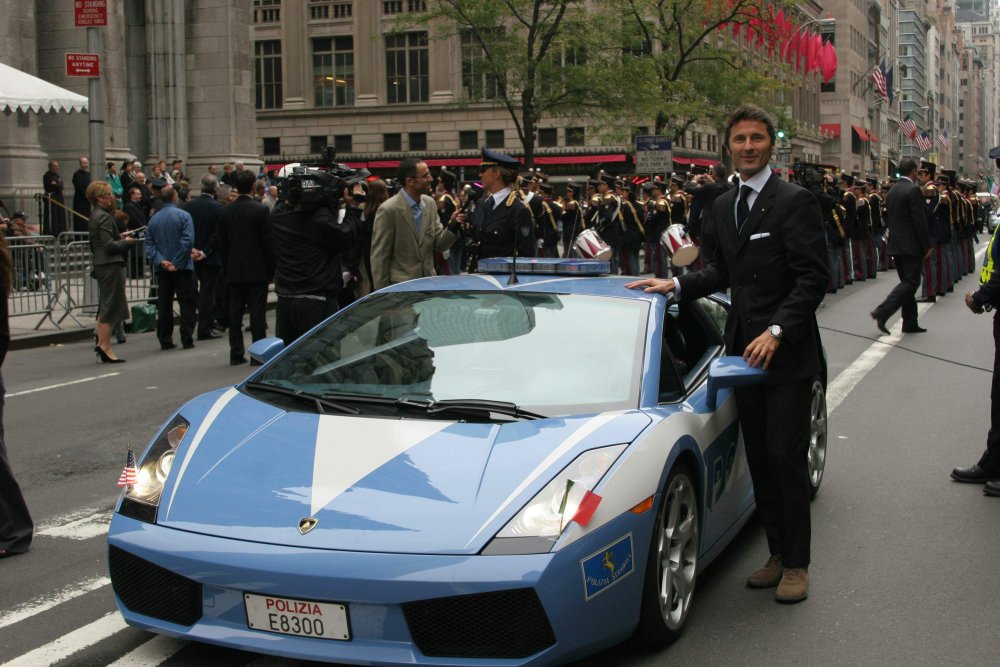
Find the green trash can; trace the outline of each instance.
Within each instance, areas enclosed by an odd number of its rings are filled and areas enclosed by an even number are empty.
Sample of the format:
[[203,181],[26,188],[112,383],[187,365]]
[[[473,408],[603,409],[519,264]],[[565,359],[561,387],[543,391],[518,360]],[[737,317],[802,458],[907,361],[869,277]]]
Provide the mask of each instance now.
[[144,303],[131,306],[131,318],[130,333],[141,333],[151,331],[156,328],[157,312],[157,307],[153,304]]

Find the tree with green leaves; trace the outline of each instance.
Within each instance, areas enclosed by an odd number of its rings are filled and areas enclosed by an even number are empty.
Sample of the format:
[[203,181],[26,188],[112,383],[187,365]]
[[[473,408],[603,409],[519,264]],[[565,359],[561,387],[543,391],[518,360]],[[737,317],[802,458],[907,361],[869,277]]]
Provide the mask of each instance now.
[[695,122],[720,128],[728,111],[745,102],[756,102],[765,107],[785,85],[781,61],[781,34],[773,28],[773,18],[795,3],[758,0],[597,0],[598,4],[617,8],[622,17],[619,38],[625,50],[641,50],[645,57],[628,59],[630,66],[636,70],[629,75],[645,81],[628,104],[636,117],[653,119],[655,135],[666,133],[677,139]]
[[610,73],[620,65],[619,51],[605,48],[611,43],[599,38],[610,16],[620,16],[619,12],[578,0],[429,0],[426,12],[401,17],[394,28],[398,32],[424,26],[438,38],[458,36],[462,47],[462,77],[463,103],[489,103],[506,110],[515,126],[527,166],[533,166],[537,128],[542,118],[577,117],[605,113],[622,105],[624,100]]

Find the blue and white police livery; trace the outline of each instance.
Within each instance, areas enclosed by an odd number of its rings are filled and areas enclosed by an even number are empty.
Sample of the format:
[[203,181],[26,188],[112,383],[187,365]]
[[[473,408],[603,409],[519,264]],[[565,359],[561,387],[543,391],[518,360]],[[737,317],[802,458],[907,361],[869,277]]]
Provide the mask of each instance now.
[[[628,278],[605,275],[606,263],[524,258],[511,281],[508,260],[483,261],[489,273],[414,280],[384,289],[346,308],[283,351],[279,339],[257,341],[250,352],[266,363],[241,384],[197,397],[174,414],[142,455],[135,485],[125,490],[109,532],[109,571],[120,610],[129,624],[163,634],[287,657],[367,665],[541,665],[581,658],[633,636],[664,645],[678,636],[691,609],[696,576],[735,536],[755,507],[730,387],[759,380],[761,372],[723,354],[722,331],[728,305],[722,296],[679,305],[662,296],[624,288]],[[824,378],[816,378],[811,459],[814,488],[821,482],[826,444]]]

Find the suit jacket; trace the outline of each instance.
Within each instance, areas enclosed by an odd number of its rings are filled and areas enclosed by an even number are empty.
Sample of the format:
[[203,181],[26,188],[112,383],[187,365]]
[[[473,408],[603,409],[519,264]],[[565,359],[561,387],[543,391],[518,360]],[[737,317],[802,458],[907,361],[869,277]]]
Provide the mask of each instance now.
[[191,200],[183,205],[182,209],[188,212],[192,217],[194,226],[194,248],[200,250],[206,254],[206,258],[202,260],[199,264],[203,263],[208,266],[221,267],[222,263],[218,252],[215,251],[214,242],[218,218],[224,206],[211,195],[204,194]]
[[401,191],[387,200],[378,208],[373,225],[371,252],[371,270],[375,289],[412,279],[435,275],[434,264],[434,251],[442,252],[451,246],[456,236],[441,225],[435,200],[427,195],[420,195],[421,212],[419,234],[413,212]]
[[91,251],[93,256],[92,265],[98,265],[118,263],[124,263],[124,256],[128,249],[127,243],[121,239],[116,221],[108,211],[100,207],[95,207],[89,221],[88,228]]
[[698,298],[729,287],[732,304],[725,326],[725,339],[729,354],[742,355],[746,345],[774,323],[783,328],[783,338],[770,364],[767,382],[771,384],[811,378],[819,373],[822,350],[815,311],[825,295],[829,272],[826,246],[819,203],[813,194],[772,174],[755,201],[749,218],[739,233],[736,228],[735,203],[739,190],[735,187],[716,199],[710,224],[714,241],[712,254],[701,271],[679,277],[682,300]]
[[930,246],[929,224],[926,203],[918,185],[906,179],[901,179],[889,189],[886,199],[886,213],[889,231],[888,254],[893,255],[901,255],[922,257]]
[[268,283],[274,274],[275,264],[273,249],[270,242],[267,222],[269,213],[267,208],[247,195],[242,194],[231,204],[224,206],[218,217],[216,235],[216,248],[221,255],[227,283]]

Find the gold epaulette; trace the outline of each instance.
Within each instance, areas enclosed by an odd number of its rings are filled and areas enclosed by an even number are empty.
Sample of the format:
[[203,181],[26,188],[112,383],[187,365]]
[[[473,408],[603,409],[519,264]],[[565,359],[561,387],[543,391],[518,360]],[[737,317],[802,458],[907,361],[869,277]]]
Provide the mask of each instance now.
[[512,191],[505,202],[505,206],[510,207],[518,197],[519,191]]

